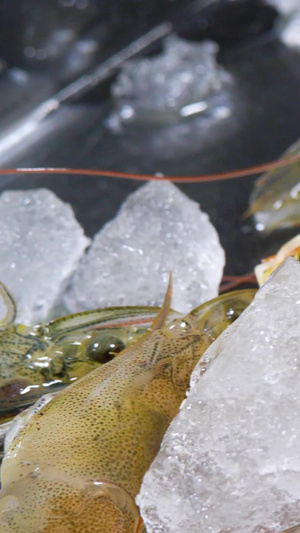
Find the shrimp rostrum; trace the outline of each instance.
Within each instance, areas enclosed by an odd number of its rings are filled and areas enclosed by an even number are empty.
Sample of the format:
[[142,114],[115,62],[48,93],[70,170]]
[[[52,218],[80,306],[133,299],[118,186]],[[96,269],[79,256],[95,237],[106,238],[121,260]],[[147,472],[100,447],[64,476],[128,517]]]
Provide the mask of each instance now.
[[140,533],[145,530],[135,501],[143,476],[157,453],[164,434],[185,396],[192,370],[212,341],[249,305],[255,293],[251,290],[226,294],[202,305],[185,317],[166,324],[170,302],[170,287],[163,307],[150,329],[138,342],[126,348],[118,357],[99,367],[62,391],[41,407],[31,407],[26,414],[19,415],[18,429],[11,428],[2,469],[2,490],[0,494],[0,531],[4,533]]

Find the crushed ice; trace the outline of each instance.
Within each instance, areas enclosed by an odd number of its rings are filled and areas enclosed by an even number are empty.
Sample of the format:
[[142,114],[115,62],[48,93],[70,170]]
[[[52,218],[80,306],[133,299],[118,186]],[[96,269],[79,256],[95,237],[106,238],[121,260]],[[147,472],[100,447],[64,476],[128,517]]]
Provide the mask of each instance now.
[[[168,182],[156,182],[145,185],[127,199],[116,218],[98,232],[88,253],[84,257],[84,251],[89,242],[75,218],[71,207],[63,202],[51,192],[43,189],[26,191],[7,191],[0,196],[0,246],[1,252],[0,279],[14,295],[18,305],[18,321],[28,324],[33,324],[43,321],[63,307],[61,300],[67,285],[70,285],[63,301],[72,312],[99,307],[121,305],[161,305],[171,270],[174,278],[174,308],[184,312],[217,295],[225,259],[216,231],[205,213],[201,212],[197,203],[189,199],[174,185]],[[0,305],[1,318],[5,314]]]
[[200,210],[198,204],[190,199],[173,184],[167,181],[147,183],[128,197],[115,219],[105,225],[94,238],[93,244],[79,265],[65,299],[66,307],[72,312],[90,308],[120,305],[160,305],[163,300],[170,272],[173,272],[173,291],[172,306],[178,311],[187,312],[201,303],[216,296],[222,275],[225,257],[216,231],[210,222],[207,215]]
[[277,9],[281,16],[279,20],[278,28],[280,37],[283,43],[291,47],[300,48],[300,4],[299,0],[268,0],[268,3]]
[[190,42],[173,35],[165,39],[163,53],[153,57],[135,59],[125,63],[118,77],[111,90],[117,110],[111,117],[108,123],[116,131],[122,122],[129,122],[135,119],[156,120],[160,122],[165,120],[185,118],[197,114],[209,114],[213,108],[215,116],[219,114],[220,119],[231,114],[228,98],[223,90],[232,81],[231,77],[217,62],[216,57],[218,50],[218,45],[211,41],[205,41],[201,43]]
[[227,329],[207,351],[204,357],[209,361],[208,369],[202,376],[200,364],[192,376],[193,387],[187,399],[166,433],[161,449],[145,477],[137,501],[148,532],[181,533],[185,531],[192,533],[262,532],[275,533],[300,522],[300,457],[299,453],[300,427],[299,417],[300,403],[299,373],[300,369],[300,304],[300,264],[290,257],[269,279],[258,292],[254,301],[235,323]]
[[75,218],[72,208],[58,198],[51,191],[44,189],[21,191],[6,191],[0,197],[0,249],[1,253],[0,270],[0,279],[8,288],[15,298],[18,308],[17,321],[27,324],[35,324],[44,320],[57,301],[65,287],[70,276],[77,266],[79,260],[90,241],[85,235],[81,227]]

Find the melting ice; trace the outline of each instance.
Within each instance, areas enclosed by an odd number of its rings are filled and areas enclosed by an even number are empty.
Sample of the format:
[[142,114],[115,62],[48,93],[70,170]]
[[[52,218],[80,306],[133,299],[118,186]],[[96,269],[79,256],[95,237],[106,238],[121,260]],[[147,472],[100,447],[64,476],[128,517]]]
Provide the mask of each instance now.
[[230,75],[217,64],[216,57],[218,50],[218,45],[210,40],[202,43],[193,43],[172,35],[164,40],[164,52],[154,57],[131,60],[126,63],[112,88],[112,93],[119,111],[109,121],[110,126],[117,127],[118,120],[125,122],[138,118],[143,118],[160,121],[177,118],[183,118],[196,114],[209,112],[212,107],[220,110],[220,116],[225,113],[230,113],[226,96],[222,90],[231,80]]
[[299,48],[300,46],[300,4],[299,0],[268,0],[268,3],[275,7],[281,15],[278,26],[279,30],[280,37],[284,44],[288,45],[287,46]]
[[121,208],[116,218],[110,222],[95,236],[92,246],[81,262],[65,298],[66,305],[72,312],[95,307],[122,305],[162,305],[170,271],[172,271],[174,287],[172,304],[175,310],[186,312],[206,300],[216,296],[222,275],[225,257],[217,233],[205,213],[200,210],[198,204],[190,199],[171,183],[161,181],[148,183],[129,196]]
[[296,11],[300,9],[300,5],[299,0],[267,0],[267,3],[275,7],[281,14],[286,16],[294,14]]
[[8,191],[3,193],[0,198],[0,248],[1,252],[0,271],[0,279],[8,288],[16,299],[18,307],[17,320],[26,324],[34,324],[44,320],[65,286],[69,277],[77,265],[80,258],[89,242],[75,218],[71,207],[59,199],[51,191],[44,189],[21,191]]
[[300,264],[290,257],[260,289],[254,301],[233,325],[209,348],[204,356],[209,368],[202,376],[199,364],[192,376],[193,388],[166,434],[160,451],[144,479],[140,494],[137,499],[148,533],[229,533],[272,533],[279,532],[300,522],[300,386]]

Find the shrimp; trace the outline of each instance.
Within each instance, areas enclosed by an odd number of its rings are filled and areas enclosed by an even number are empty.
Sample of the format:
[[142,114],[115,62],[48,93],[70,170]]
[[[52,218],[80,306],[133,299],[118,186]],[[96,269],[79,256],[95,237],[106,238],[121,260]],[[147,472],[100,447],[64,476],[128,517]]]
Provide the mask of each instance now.
[[273,255],[262,260],[261,264],[257,265],[254,270],[257,281],[260,286],[268,278],[271,273],[275,271],[278,266],[288,257],[292,256],[299,261],[300,259],[300,235],[297,235],[282,246],[279,250],[276,255]]
[[256,181],[254,190],[250,199],[250,207],[246,214],[255,216],[257,230],[267,233],[271,233],[276,229],[296,226],[300,224],[300,160],[296,158],[300,153],[300,140],[297,140],[283,155],[280,161],[283,163],[289,160],[285,166],[282,166],[265,174]]
[[112,359],[126,347],[137,341],[145,332],[160,308],[142,307],[127,307],[98,309],[61,317],[47,324],[30,327],[14,323],[16,312],[16,304],[12,296],[4,285],[0,283],[0,291],[8,312],[0,324],[0,421],[6,421],[23,409],[36,401],[39,397],[48,392],[56,391],[78,379],[98,366]]
[[135,501],[143,476],[157,453],[164,434],[185,396],[192,370],[210,344],[252,301],[255,291],[245,290],[223,295],[202,305],[189,314],[166,325],[166,318],[169,311],[171,290],[169,286],[162,310],[147,333],[135,344],[125,349],[121,356],[96,369],[53,397],[49,402],[33,409],[28,416],[23,414],[23,423],[14,435],[9,435],[8,446],[2,469],[2,490],[0,494],[0,529],[2,533],[141,533],[144,529]]

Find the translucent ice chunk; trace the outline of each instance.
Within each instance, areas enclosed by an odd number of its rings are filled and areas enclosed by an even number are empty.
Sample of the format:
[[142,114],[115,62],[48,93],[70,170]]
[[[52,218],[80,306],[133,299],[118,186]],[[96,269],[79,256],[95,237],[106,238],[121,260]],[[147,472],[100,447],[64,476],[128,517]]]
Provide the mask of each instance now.
[[290,257],[269,279],[259,291],[253,303],[240,317],[205,353],[206,364],[211,361],[205,373],[200,372],[203,365],[198,364],[192,376],[193,388],[166,434],[160,451],[144,479],[140,493],[137,499],[148,533],[272,533],[279,532],[300,522],[300,455],[299,451],[300,433],[300,349],[300,264]]
[[0,198],[0,280],[5,284],[15,297],[18,307],[18,321],[28,324],[33,324],[45,320],[48,312],[55,304],[60,292],[64,289],[69,277],[77,265],[80,258],[89,242],[75,218],[71,207],[63,202],[50,191],[45,189],[21,191],[8,191],[3,193]]
[[293,14],[295,12],[300,9],[300,5],[299,0],[267,0],[268,4],[269,4],[276,8],[281,14],[286,16],[289,15]]
[[146,117],[151,120],[162,120],[177,117],[187,117],[194,114],[205,113],[213,106],[229,110],[225,98],[209,100],[215,95],[220,92],[224,85],[228,83],[231,78],[217,63],[216,56],[218,49],[217,44],[211,41],[207,41],[200,43],[190,42],[175,36],[171,36],[165,39],[164,52],[154,57],[131,60],[126,63],[112,88],[112,94],[117,104],[119,119],[126,122],[137,118]]
[[278,26],[279,30],[279,34],[281,39],[285,45],[292,47],[299,48],[300,46],[300,0],[268,0],[268,3],[275,7],[281,15]]
[[281,34],[281,38],[284,43],[288,46],[299,48],[300,48],[300,8],[299,6],[299,10],[295,15],[295,16],[290,19],[282,30]]
[[117,217],[106,225],[95,237],[92,246],[75,274],[72,285],[66,297],[67,305],[71,311],[75,311],[100,306],[123,305],[160,305],[163,300],[170,271],[173,272],[174,289],[172,304],[176,310],[185,312],[206,300],[216,296],[221,278],[224,264],[224,252],[220,245],[218,236],[207,215],[200,211],[197,203],[189,199],[174,185],[168,181],[148,183],[129,196],[121,208]]

